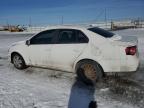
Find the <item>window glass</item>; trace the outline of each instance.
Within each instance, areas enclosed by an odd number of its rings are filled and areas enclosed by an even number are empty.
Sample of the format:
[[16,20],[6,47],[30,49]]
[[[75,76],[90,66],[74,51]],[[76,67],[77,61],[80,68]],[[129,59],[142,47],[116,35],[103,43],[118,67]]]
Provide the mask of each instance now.
[[89,41],[87,37],[83,32],[79,31],[78,32],[78,43],[88,43],[88,41]]
[[76,43],[77,39],[76,41],[76,31],[74,30],[60,30],[58,43]]
[[56,32],[56,30],[47,30],[49,31],[44,31],[38,34],[34,37],[31,39],[31,44],[53,44],[53,40]]
[[115,34],[106,30],[100,28],[94,27],[93,28],[89,28],[87,29],[102,36],[106,38],[110,38],[114,36]]

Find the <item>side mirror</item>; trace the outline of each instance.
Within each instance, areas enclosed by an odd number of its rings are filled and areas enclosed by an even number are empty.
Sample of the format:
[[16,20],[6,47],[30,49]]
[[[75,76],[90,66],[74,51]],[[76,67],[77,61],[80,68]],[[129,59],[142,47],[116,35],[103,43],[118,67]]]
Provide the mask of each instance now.
[[30,46],[28,45],[30,45],[30,40],[26,40],[26,45]]

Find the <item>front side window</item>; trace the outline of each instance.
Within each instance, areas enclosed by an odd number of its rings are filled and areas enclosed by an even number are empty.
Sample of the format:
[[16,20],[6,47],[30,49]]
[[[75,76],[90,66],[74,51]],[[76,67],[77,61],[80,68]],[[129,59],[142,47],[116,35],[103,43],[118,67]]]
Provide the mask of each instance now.
[[33,44],[53,44],[54,42],[54,38],[56,34],[56,30],[46,30],[48,31],[44,31],[38,34],[30,40],[30,43]]

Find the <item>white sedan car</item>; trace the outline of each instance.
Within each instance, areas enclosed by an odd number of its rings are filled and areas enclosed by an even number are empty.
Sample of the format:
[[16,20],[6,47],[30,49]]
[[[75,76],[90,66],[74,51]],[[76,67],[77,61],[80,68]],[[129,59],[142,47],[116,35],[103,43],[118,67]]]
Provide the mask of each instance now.
[[43,31],[37,34],[28,40],[22,41],[15,43],[10,47],[9,52],[11,63],[13,63],[16,68],[20,69],[24,69],[28,67],[29,66],[33,66],[53,69],[71,72],[76,72],[79,78],[86,83],[91,83],[96,81],[100,79],[104,74],[104,73],[111,72],[132,72],[137,70],[139,63],[137,44],[138,43],[130,42],[123,42],[120,36],[117,35],[108,31],[95,27],[91,27],[87,28],[83,27],[63,26],[53,26],[55,27],[50,27]]

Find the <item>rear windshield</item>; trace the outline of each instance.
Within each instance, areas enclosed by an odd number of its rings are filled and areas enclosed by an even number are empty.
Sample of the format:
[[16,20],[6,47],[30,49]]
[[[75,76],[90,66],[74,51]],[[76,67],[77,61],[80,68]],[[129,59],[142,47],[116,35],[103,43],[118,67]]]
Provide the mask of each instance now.
[[106,30],[100,28],[94,27],[93,28],[89,28],[87,29],[102,36],[106,38],[110,38],[114,36],[115,34]]

